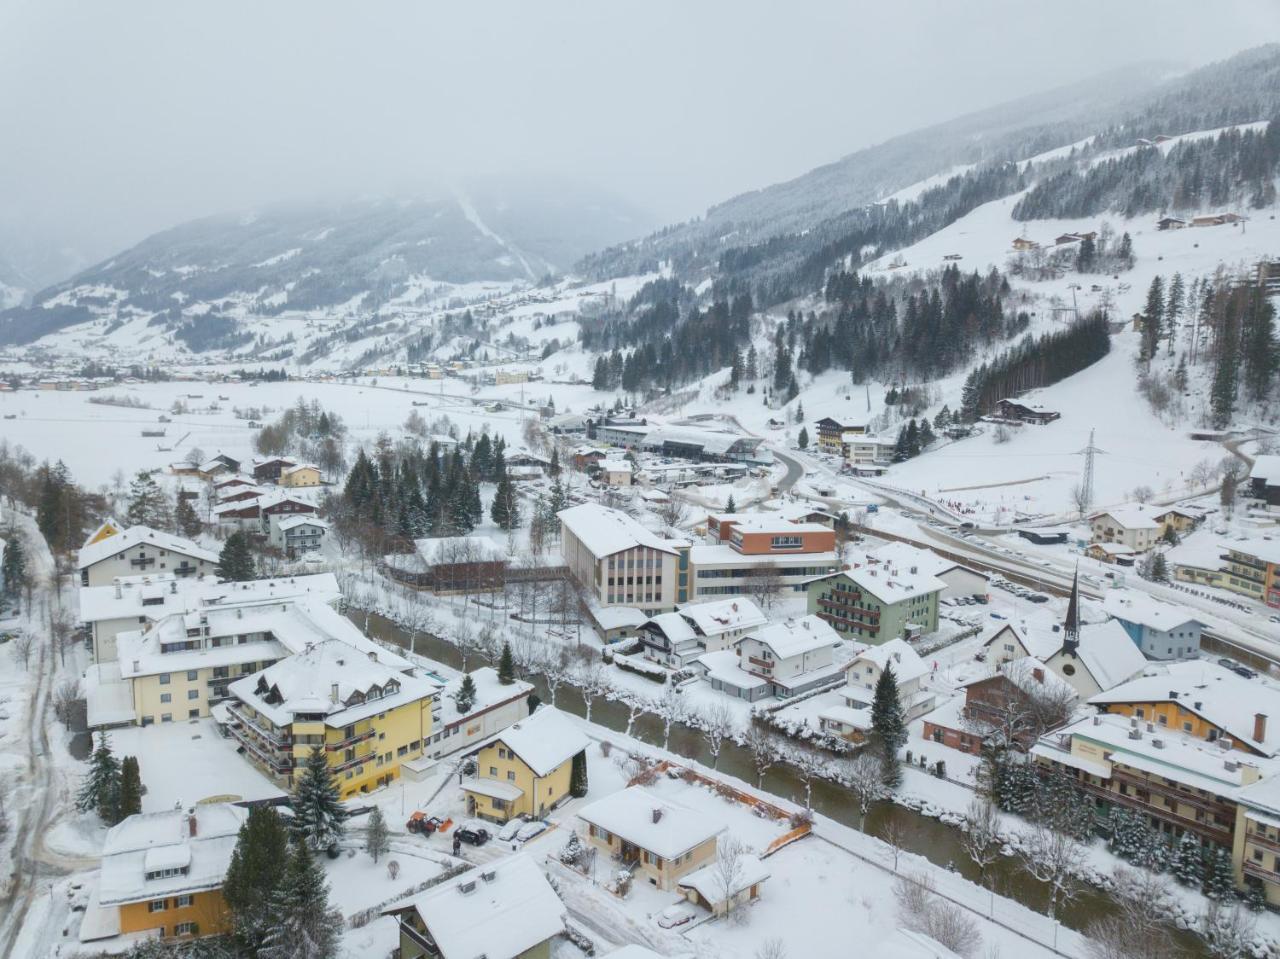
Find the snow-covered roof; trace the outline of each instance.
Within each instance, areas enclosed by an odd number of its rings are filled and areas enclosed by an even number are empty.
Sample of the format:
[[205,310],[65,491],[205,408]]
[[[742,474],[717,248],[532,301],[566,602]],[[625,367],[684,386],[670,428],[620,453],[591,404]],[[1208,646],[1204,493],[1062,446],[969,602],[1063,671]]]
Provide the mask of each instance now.
[[1092,521],[1104,516],[1109,516],[1121,527],[1127,529],[1155,529],[1160,525],[1156,518],[1162,511],[1142,504],[1127,504],[1120,506],[1095,512],[1088,517]]
[[293,490],[282,490],[267,492],[255,500],[248,502],[255,502],[262,509],[271,508],[289,502],[302,506],[311,511],[316,511],[316,506]]
[[718,600],[681,606],[678,614],[692,624],[703,636],[715,636],[729,631],[756,627],[767,623],[768,619],[755,602],[746,597],[736,597],[728,599]]
[[705,671],[708,679],[713,679],[740,689],[755,689],[768,685],[768,681],[761,677],[743,670],[740,665],[740,660],[735,650],[727,649],[703,654],[697,657],[697,661]]
[[1110,555],[1130,555],[1135,553],[1134,549],[1126,545],[1120,543],[1104,542],[1095,542],[1088,545],[1088,550],[1097,550]]
[[1256,537],[1243,539],[1224,541],[1222,545],[1228,550],[1245,554],[1260,559],[1265,562],[1280,564],[1280,541]]
[[909,572],[914,566],[919,573],[936,577],[954,569],[961,568],[984,579],[989,579],[988,575],[945,558],[930,550],[917,548],[906,543],[894,541],[876,549],[869,554],[887,563],[893,568],[900,570],[906,568]]
[[631,786],[590,804],[578,811],[581,819],[665,859],[673,859],[720,834],[726,827],[703,813],[668,798],[660,797],[641,785]]
[[[117,637],[117,654],[123,678],[192,669],[274,660],[330,639],[340,641],[360,656],[375,655],[380,663],[403,672],[413,665],[402,656],[369,640],[353,623],[321,600],[307,596],[278,598],[263,602],[212,604],[191,611],[170,614],[143,631],[121,632]],[[191,642],[188,630],[198,628],[205,632],[201,648],[163,651],[165,645]],[[262,636],[250,642],[229,642],[216,647],[211,642],[220,637],[239,637]]]
[[600,558],[625,550],[637,547],[645,547],[672,554],[687,544],[682,541],[667,540],[647,529],[625,513],[592,502],[562,510],[558,515],[564,525],[595,557]]
[[629,944],[607,954],[606,959],[664,959],[660,954],[640,945]]
[[694,544],[690,550],[690,561],[695,567],[708,566],[735,566],[740,567],[761,566],[765,567],[790,565],[799,563],[810,566],[833,568],[839,559],[834,551],[810,552],[801,553],[792,551],[751,554],[740,552],[728,543]]
[[[190,811],[179,809],[132,815],[109,830],[103,844],[98,894],[100,905],[118,905],[221,887],[235,845],[240,827],[247,817],[247,810],[230,804],[217,803],[194,806]],[[147,877],[163,870],[171,871],[174,875]],[[192,818],[196,826],[192,835]]]
[[284,467],[280,474],[285,475],[304,470],[314,470],[319,472],[319,467],[314,464],[308,463],[300,463]]
[[1140,624],[1157,630],[1166,631],[1191,623],[1199,622],[1191,612],[1184,607],[1161,602],[1144,592],[1133,590],[1110,590],[1104,598],[1104,610],[1112,617],[1127,622]]
[[527,697],[533,690],[533,685],[518,679],[506,686],[500,682],[496,669],[487,665],[473,670],[469,674],[475,687],[476,693],[469,710],[461,714],[457,709],[456,694],[462,683],[462,675],[448,681],[444,687],[439,698],[440,708],[439,725],[447,725],[459,722],[469,716],[473,716],[496,705],[516,698]]
[[1180,707],[1201,717],[1238,741],[1247,744],[1268,756],[1275,756],[1280,750],[1280,722],[1267,722],[1262,741],[1253,739],[1256,716],[1280,717],[1280,691],[1268,683],[1247,679],[1211,661],[1194,660],[1149,667],[1145,675],[1120,684],[1091,698],[1088,703],[1095,705],[1153,702],[1176,702]]
[[1223,564],[1221,558],[1225,548],[1223,543],[1206,535],[1193,535],[1185,538],[1179,543],[1166,551],[1165,556],[1170,565],[1188,567],[1204,570],[1219,570]]
[[[528,855],[520,854],[470,871],[409,900],[407,908],[414,909],[438,947],[443,959],[514,959],[564,931],[565,909],[540,867]],[[397,906],[392,912],[404,911],[406,906]]]
[[692,624],[688,621],[678,612],[660,614],[649,619],[645,625],[647,627],[652,627],[662,633],[673,644],[697,639],[697,634]]
[[1264,454],[1256,456],[1249,475],[1251,479],[1260,480],[1269,485],[1275,485],[1280,484],[1280,454]]
[[676,444],[699,446],[703,452],[720,455],[727,453],[737,442],[742,441],[750,445],[757,445],[760,441],[746,435],[719,431],[708,430],[695,427],[663,425],[649,430],[645,440],[645,446],[657,447],[669,442]]
[[[995,673],[1004,676],[1025,693],[1032,695],[1047,692],[1073,698],[1077,695],[1075,691],[1065,680],[1039,660],[1029,656],[1001,663],[996,668]],[[969,685],[982,680],[980,678],[964,685]]]
[[463,563],[500,561],[506,558],[506,551],[491,539],[483,536],[459,536],[455,537],[438,537],[418,539],[413,542],[418,554],[428,566]]
[[194,559],[214,563],[218,562],[218,555],[197,545],[193,541],[142,526],[134,526],[85,546],[79,552],[78,568],[83,569],[135,546],[151,546]]
[[1108,690],[1139,674],[1147,665],[1147,659],[1122,626],[1113,619],[1103,623],[1081,625],[1079,632],[1079,642],[1076,654],[1079,660],[1087,669],[1101,690]]
[[865,563],[855,565],[848,569],[816,578],[823,579],[841,575],[847,576],[856,585],[885,604],[892,605],[922,595],[938,592],[946,588],[946,583],[917,566],[915,574],[911,572],[912,565],[899,565],[896,559],[883,560],[869,553]]
[[510,726],[499,735],[497,739],[511,749],[537,776],[546,776],[589,746],[589,741],[581,729],[562,712],[550,706],[543,706],[530,716]]
[[329,526],[328,522],[313,515],[301,515],[289,516],[279,521],[278,526],[280,530],[285,531],[301,526],[312,526],[328,530]]
[[838,645],[842,640],[830,625],[815,614],[809,614],[797,620],[771,624],[752,631],[746,638],[753,639],[768,647],[780,661],[825,647]]
[[[1231,796],[1259,766],[1270,772],[1276,771],[1276,765],[1268,760],[1244,763],[1242,754],[1165,727],[1155,726],[1150,731],[1141,719],[1135,727],[1130,717],[1107,714],[1082,718],[1044,737],[1041,754],[1056,760],[1059,755],[1050,744],[1055,741],[1066,743],[1069,737],[1076,737],[1099,744],[1104,748],[1110,762],[1128,766],[1214,794]],[[1131,731],[1137,728],[1141,738],[1131,738]]]
[[329,573],[236,582],[220,582],[215,576],[183,577],[165,574],[116,577],[111,585],[81,588],[79,592],[80,617],[83,622],[89,623],[106,620],[144,616],[153,621],[175,612],[185,612],[206,607],[271,601],[304,596],[331,603],[341,596],[335,575]]
[[622,606],[602,607],[593,605],[591,610],[592,616],[601,628],[607,630],[638,627],[644,624],[648,619],[644,612],[635,607]]
[[770,872],[757,856],[743,853],[737,860],[737,868],[732,875],[732,889],[726,890],[726,876],[719,863],[714,861],[678,879],[678,886],[695,890],[706,902],[717,905],[770,877]]
[[1241,789],[1236,795],[1239,802],[1253,809],[1261,809],[1270,812],[1273,816],[1280,817],[1280,776],[1273,772],[1259,781]]
[[231,684],[228,691],[279,727],[290,725],[296,713],[324,714],[326,726],[340,727],[436,694],[441,686],[429,680],[408,675],[396,667],[385,665],[374,650],[364,656],[340,640],[326,640]]
[[872,645],[855,657],[849,666],[855,666],[859,663],[870,663],[876,666],[882,673],[886,665],[891,665],[896,679],[899,685],[919,678],[928,673],[928,666],[912,647],[901,638],[895,638],[879,645]]

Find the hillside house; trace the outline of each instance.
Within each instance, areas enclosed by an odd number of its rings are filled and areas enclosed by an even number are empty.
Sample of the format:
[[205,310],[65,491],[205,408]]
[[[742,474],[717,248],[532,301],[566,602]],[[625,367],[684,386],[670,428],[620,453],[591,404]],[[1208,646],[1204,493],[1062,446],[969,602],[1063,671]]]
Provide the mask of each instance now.
[[329,529],[329,523],[313,516],[292,514],[283,516],[273,515],[269,517],[270,532],[267,540],[274,546],[282,550],[289,559],[295,559],[320,550]]
[[1127,547],[1137,553],[1145,552],[1157,543],[1163,535],[1164,526],[1157,518],[1158,513],[1156,509],[1139,504],[1132,504],[1094,513],[1089,518],[1092,543],[1109,543]]
[[134,526],[111,535],[94,537],[79,551],[78,564],[81,586],[103,586],[112,584],[117,577],[137,575],[147,573],[167,573],[182,577],[214,573],[219,561],[218,554],[203,548],[189,540],[142,526]]
[[271,457],[264,460],[255,462],[252,469],[252,474],[255,482],[262,484],[279,484],[281,475],[284,470],[298,465],[293,459],[286,457]]
[[814,424],[817,435],[817,445],[820,450],[835,455],[843,455],[843,444],[845,435],[861,435],[867,432],[867,424],[862,422],[854,422],[844,423],[829,416],[819,420]]
[[312,464],[297,464],[280,469],[279,484],[284,487],[296,488],[318,487],[322,482],[322,475],[318,467]]
[[1251,496],[1263,500],[1268,506],[1280,506],[1280,454],[1264,454],[1256,457],[1250,471],[1248,491]]
[[578,814],[587,826],[587,843],[605,856],[630,869],[636,880],[646,882],[664,892],[674,891],[680,880],[716,859],[718,836],[725,830],[724,826],[702,813],[667,798],[661,798],[636,784],[585,806]]
[[1032,425],[1045,425],[1060,418],[1059,412],[1030,407],[1009,398],[997,400],[992,412],[993,416],[1007,421]]
[[1187,224],[1185,220],[1176,217],[1166,216],[1158,220],[1156,224],[1157,230],[1163,231],[1181,229],[1185,228]]
[[683,668],[704,653],[729,649],[749,630],[766,625],[769,619],[751,599],[741,597],[687,605],[651,618],[640,627],[637,634],[643,645],[645,657],[673,668]]
[[228,803],[212,803],[181,809],[131,815],[109,830],[104,841],[97,889],[84,918],[80,940],[91,941],[121,936],[177,940],[231,932],[230,915],[222,895],[222,887],[240,829],[247,817],[247,809]]
[[543,706],[528,717],[510,726],[475,753],[476,773],[462,780],[468,814],[501,824],[520,816],[540,818],[569,798],[572,762],[590,743],[578,727],[554,707]]
[[383,913],[399,920],[398,959],[551,959],[553,941],[564,932],[567,912],[539,864],[524,853],[479,867],[421,893]]

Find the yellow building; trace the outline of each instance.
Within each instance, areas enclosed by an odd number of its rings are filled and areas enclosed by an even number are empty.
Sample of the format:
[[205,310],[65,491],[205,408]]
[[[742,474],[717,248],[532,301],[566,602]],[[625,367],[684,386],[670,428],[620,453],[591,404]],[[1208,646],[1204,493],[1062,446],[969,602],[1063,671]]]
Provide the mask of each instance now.
[[1237,887],[1243,889],[1253,886],[1260,887],[1268,905],[1272,907],[1280,906],[1280,776],[1272,776],[1239,791],[1233,851],[1233,862]]
[[405,959],[551,959],[551,941],[565,931],[565,908],[541,869],[528,855],[521,854],[472,870],[447,883],[443,883],[384,913],[400,920],[399,957]]
[[104,844],[98,890],[85,915],[82,940],[106,939],[116,935],[148,933],[164,938],[186,938],[230,932],[230,916],[222,896],[221,887],[247,810],[230,804],[219,803],[130,816],[109,831]]
[[588,740],[578,727],[562,713],[551,707],[545,706],[525,719],[514,724],[476,752],[476,776],[463,782],[462,787],[466,795],[468,814],[497,822],[506,822],[519,816],[542,817],[569,796],[573,759],[588,747]]
[[674,891],[681,879],[715,860],[718,837],[725,827],[699,812],[651,793],[642,786],[636,785],[612,794],[585,807],[578,814],[588,827],[588,844],[610,858],[618,860],[639,880],[643,880],[663,891]]
[[315,487],[321,485],[321,474],[318,467],[310,464],[301,464],[283,468],[280,474],[279,485],[286,487],[295,488]]
[[[314,747],[323,747],[343,799],[387,785],[399,777],[401,763],[420,757],[433,732],[440,686],[399,667],[400,657],[372,650],[364,654],[341,640],[327,640],[231,684],[226,729],[245,749],[247,757],[283,786],[293,787],[295,770],[302,769]],[[380,660],[385,655],[398,661],[394,668]]]

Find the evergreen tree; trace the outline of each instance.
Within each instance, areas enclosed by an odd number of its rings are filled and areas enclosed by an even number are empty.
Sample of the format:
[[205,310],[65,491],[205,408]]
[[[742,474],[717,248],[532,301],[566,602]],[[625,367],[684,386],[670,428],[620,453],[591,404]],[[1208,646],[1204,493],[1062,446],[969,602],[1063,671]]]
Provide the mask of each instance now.
[[872,728],[876,745],[880,752],[885,784],[891,788],[901,784],[901,773],[897,752],[907,742],[907,729],[895,674],[891,665],[886,664],[876,684],[871,711]]
[[285,824],[273,806],[250,807],[248,816],[241,827],[223,884],[223,895],[232,917],[232,931],[241,948],[250,955],[256,954],[274,920],[271,911],[272,901],[282,881],[289,859],[289,840]]
[[1280,348],[1276,340],[1274,318],[1275,310],[1263,289],[1252,288],[1249,295],[1249,301],[1244,313],[1240,352],[1243,360],[1243,385],[1245,394],[1250,401],[1257,403],[1267,400],[1280,365]]
[[1164,319],[1163,279],[1158,275],[1153,278],[1148,291],[1142,334],[1141,356],[1145,360],[1150,360],[1157,352]]
[[559,450],[558,446],[553,446],[548,469],[548,474],[554,478],[560,477],[561,467],[559,456]]
[[466,674],[453,697],[457,711],[461,714],[465,714],[469,712],[474,704],[477,694],[476,686],[471,676]]
[[1210,404],[1212,424],[1217,429],[1225,429],[1230,423],[1236,404],[1239,369],[1239,324],[1235,297],[1229,297],[1223,310],[1221,328],[1219,332],[1213,379],[1210,390]]
[[328,889],[323,874],[305,843],[294,842],[284,875],[271,900],[272,921],[259,952],[260,959],[334,959],[339,953],[341,936],[345,925],[341,912],[329,906]]
[[1185,831],[1175,849],[1172,871],[1179,884],[1199,890],[1204,880],[1204,864],[1201,844],[1191,831]]
[[1076,268],[1078,272],[1085,273],[1093,272],[1097,262],[1097,251],[1094,237],[1086,236],[1081,240],[1076,259]]
[[1122,236],[1117,251],[1117,258],[1124,269],[1131,269],[1134,264],[1134,255],[1131,237],[1129,233],[1125,232]]
[[1235,889],[1234,872],[1231,853],[1226,847],[1214,846],[1206,856],[1205,895],[1211,899],[1223,901],[1228,900],[1234,895]]
[[254,579],[256,575],[256,564],[250,549],[247,535],[241,531],[236,531],[227,538],[221,551],[216,572],[221,579],[234,582],[240,582]]
[[308,756],[301,777],[297,780],[291,800],[294,815],[292,823],[295,837],[306,843],[313,851],[329,850],[344,836],[346,811],[341,802],[337,782],[329,766],[324,749],[315,745]]
[[490,512],[491,519],[500,529],[509,530],[519,527],[520,517],[519,507],[514,487],[504,470],[498,481]]
[[169,522],[168,508],[164,494],[150,474],[144,470],[139,470],[130,485],[129,501],[126,513],[126,520],[130,526],[140,525],[163,531],[168,528]]
[[197,537],[203,531],[203,525],[190,501],[183,497],[179,496],[175,513],[175,524],[180,535],[190,539]]
[[588,772],[585,749],[574,755],[572,762],[569,791],[571,796],[578,798],[586,796],[589,788],[588,779]]
[[730,493],[727,500],[725,508],[725,512],[731,514],[736,512],[737,508],[733,495]]
[[806,426],[801,428],[798,439],[798,445],[801,450],[807,449],[809,442],[809,437]]
[[110,826],[120,821],[118,813],[121,781],[120,764],[112,752],[107,734],[103,731],[99,736],[99,744],[90,758],[90,765],[76,799],[76,808],[83,812],[97,811],[101,819]]
[[498,676],[500,684],[505,685],[512,685],[515,681],[515,669],[513,656],[509,643],[504,641],[500,657],[498,669]]
[[132,815],[141,813],[142,786],[138,761],[135,756],[125,756],[121,763],[120,783],[117,814],[120,821]]
[[5,533],[5,544],[2,563],[0,563],[0,582],[4,596],[16,601],[27,581],[28,576],[27,571],[24,539],[15,526]]
[[375,863],[390,850],[390,844],[389,831],[380,808],[374,805],[367,824],[364,849],[372,858]]

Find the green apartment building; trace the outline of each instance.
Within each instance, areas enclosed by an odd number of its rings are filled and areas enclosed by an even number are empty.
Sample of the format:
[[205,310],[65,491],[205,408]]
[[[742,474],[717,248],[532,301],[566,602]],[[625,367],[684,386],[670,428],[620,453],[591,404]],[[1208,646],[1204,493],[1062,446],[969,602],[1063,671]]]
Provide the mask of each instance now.
[[936,577],[919,571],[916,567],[897,567],[890,561],[883,561],[869,555],[865,564],[811,580],[806,584],[807,610],[828,622],[837,632],[868,643],[878,644],[913,633],[932,633],[938,628],[939,595],[947,585]]

